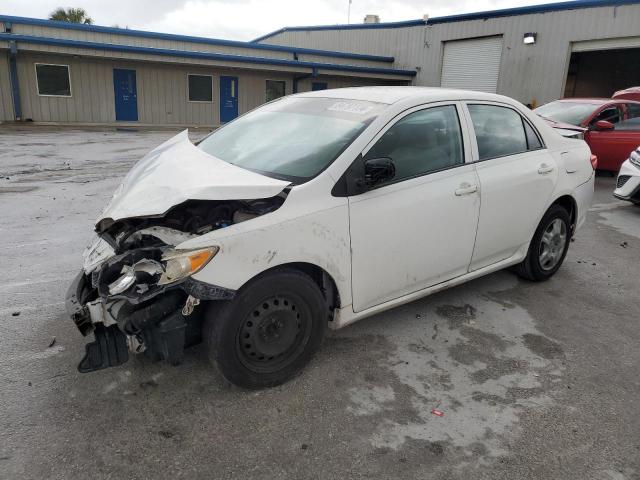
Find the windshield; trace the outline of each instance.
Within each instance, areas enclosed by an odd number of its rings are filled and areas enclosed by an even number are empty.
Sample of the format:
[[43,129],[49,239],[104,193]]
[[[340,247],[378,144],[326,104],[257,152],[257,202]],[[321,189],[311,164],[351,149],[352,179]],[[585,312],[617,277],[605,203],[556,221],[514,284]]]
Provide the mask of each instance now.
[[579,125],[587,119],[600,105],[590,103],[570,102],[566,102],[554,101],[535,109],[535,112],[541,116],[559,122],[575,125]]
[[300,183],[317,175],[337,158],[386,106],[378,103],[342,99],[289,97],[270,103],[243,116],[214,132],[197,146],[204,151],[229,163],[270,176]]

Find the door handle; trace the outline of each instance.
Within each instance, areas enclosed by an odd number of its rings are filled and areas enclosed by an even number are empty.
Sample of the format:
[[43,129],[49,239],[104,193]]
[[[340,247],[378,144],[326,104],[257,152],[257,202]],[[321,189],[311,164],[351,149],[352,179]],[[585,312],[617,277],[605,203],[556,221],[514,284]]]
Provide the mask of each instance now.
[[475,193],[478,189],[477,185],[472,185],[466,182],[461,184],[459,188],[455,190],[455,194],[456,196],[460,196],[469,195]]
[[544,175],[549,173],[553,171],[554,170],[554,166],[553,165],[549,165],[545,163],[542,163],[539,167],[538,172],[539,174]]

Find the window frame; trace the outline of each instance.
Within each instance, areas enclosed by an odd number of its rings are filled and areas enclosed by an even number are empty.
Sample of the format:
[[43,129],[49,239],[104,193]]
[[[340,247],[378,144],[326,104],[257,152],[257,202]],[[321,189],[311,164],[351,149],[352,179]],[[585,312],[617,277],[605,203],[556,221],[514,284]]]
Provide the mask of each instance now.
[[[267,78],[265,80],[265,103],[271,102],[287,96],[287,81],[283,79],[279,79]],[[284,86],[283,95],[279,97],[269,100],[267,97],[267,83],[270,82],[276,82],[284,84]]]
[[[451,106],[455,108],[461,135],[461,146],[462,162],[458,164],[406,177],[364,189],[363,193],[394,185],[419,178],[428,176],[451,170],[471,164],[471,146],[469,132],[465,125],[467,121],[463,114],[462,105],[460,101],[456,100],[450,101],[442,101],[418,105],[410,108],[399,113],[385,124],[367,144],[362,150],[360,154],[354,163],[360,161],[364,167],[364,159],[368,153],[373,147],[386,133],[389,130],[404,118],[414,113],[433,108]],[[347,173],[352,168],[353,164],[347,169]]]
[[[537,152],[547,149],[547,147],[543,137],[535,126],[525,115],[512,105],[504,103],[490,101],[472,100],[463,101],[465,114],[467,117],[467,122],[470,134],[470,138],[473,146],[473,163],[477,163],[519,155]],[[470,105],[482,105],[506,108],[512,110],[520,116],[524,135],[527,146],[527,150],[481,159],[474,126],[469,108]],[[530,126],[540,142],[541,147],[534,149],[529,149],[529,142],[526,133],[525,126],[525,122]]]
[[[36,89],[38,96],[42,97],[61,98],[73,98],[73,89],[71,79],[71,73],[70,64],[58,64],[52,63],[34,62],[34,69],[35,77]],[[38,72],[37,65],[50,66],[55,66],[66,67],[67,71],[68,80],[69,86],[69,95],[65,95],[45,94],[40,93],[40,87],[38,77]]]
[[[189,103],[214,104],[214,82],[212,74],[188,73],[187,74],[187,83],[186,87],[187,101]],[[190,100],[190,92],[189,77],[191,76],[210,77],[211,83],[211,101],[203,100]]]

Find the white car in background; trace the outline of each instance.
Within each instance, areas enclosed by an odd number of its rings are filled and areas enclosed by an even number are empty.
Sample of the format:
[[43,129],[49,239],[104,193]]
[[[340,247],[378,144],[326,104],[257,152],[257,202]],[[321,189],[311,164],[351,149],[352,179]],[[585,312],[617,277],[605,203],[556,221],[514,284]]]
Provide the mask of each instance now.
[[617,177],[616,188],[614,191],[614,196],[622,200],[630,201],[636,205],[640,205],[640,147],[638,147],[622,165]]
[[83,373],[123,363],[133,351],[179,364],[185,346],[203,340],[225,378],[239,386],[257,388],[281,384],[299,371],[321,344],[326,327],[341,328],[363,318],[512,265],[522,277],[535,281],[547,280],[560,268],[574,233],[584,221],[593,194],[594,176],[589,147],[581,140],[564,139],[540,117],[512,99],[493,94],[420,87],[370,87],[302,93],[271,102],[218,129],[195,146],[184,132],[152,151],[131,170],[96,224],[97,237],[85,253],[85,265],[68,292],[67,307],[82,334],[96,333],[79,367]]

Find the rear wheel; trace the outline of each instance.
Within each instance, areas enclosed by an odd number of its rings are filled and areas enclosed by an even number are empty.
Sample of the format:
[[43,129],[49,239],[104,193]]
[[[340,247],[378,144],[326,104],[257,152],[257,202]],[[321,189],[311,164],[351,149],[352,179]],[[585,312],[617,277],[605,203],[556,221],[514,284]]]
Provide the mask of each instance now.
[[566,255],[570,241],[571,233],[570,217],[566,209],[559,205],[552,205],[544,215],[531,241],[527,255],[523,262],[516,267],[516,272],[522,277],[532,281],[544,281],[554,275],[560,267]]
[[207,315],[204,340],[208,343],[210,359],[216,362],[223,376],[232,383],[245,388],[258,388],[271,387],[285,382],[300,371],[319,347],[324,335],[328,318],[328,306],[318,286],[308,275],[294,270],[281,270],[266,274],[254,280],[240,290],[233,301],[213,304]]

